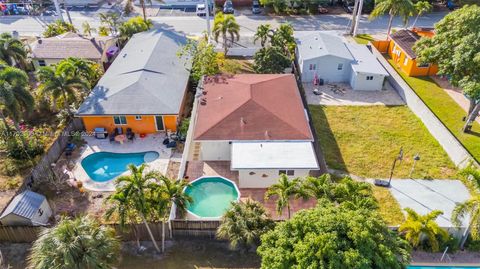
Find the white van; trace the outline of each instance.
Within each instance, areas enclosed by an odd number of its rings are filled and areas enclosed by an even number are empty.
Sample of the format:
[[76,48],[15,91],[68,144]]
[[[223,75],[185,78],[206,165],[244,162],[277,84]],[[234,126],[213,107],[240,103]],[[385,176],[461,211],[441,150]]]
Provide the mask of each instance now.
[[196,7],[196,15],[199,16],[206,16],[207,12],[206,6],[203,2],[202,4],[197,4]]

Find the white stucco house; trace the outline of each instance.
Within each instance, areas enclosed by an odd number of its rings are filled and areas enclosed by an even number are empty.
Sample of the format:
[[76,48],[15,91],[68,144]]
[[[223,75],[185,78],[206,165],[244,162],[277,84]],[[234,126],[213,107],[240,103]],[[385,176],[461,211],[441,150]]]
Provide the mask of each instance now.
[[7,226],[43,226],[48,224],[49,219],[52,215],[52,211],[48,202],[45,196],[29,190],[27,190],[14,197],[5,209],[0,217],[0,224]]
[[230,170],[238,172],[238,182],[240,188],[265,188],[277,182],[279,175],[284,174],[290,177],[303,177],[309,175],[310,171],[319,169],[313,142],[313,136],[309,126],[309,120],[300,95],[294,76],[290,74],[240,74],[232,77],[207,79],[197,107],[196,116],[192,120],[194,125],[193,142],[197,150],[190,161],[228,161],[230,165]]
[[385,79],[388,75],[387,71],[381,65],[366,45],[355,44],[347,42],[342,38],[333,33],[316,31],[314,32],[299,32],[295,34],[297,46],[296,51],[296,59],[300,70],[301,76],[303,82],[313,82],[316,78],[320,83],[335,83],[342,82],[349,83],[353,90],[361,90],[370,91],[381,90]]

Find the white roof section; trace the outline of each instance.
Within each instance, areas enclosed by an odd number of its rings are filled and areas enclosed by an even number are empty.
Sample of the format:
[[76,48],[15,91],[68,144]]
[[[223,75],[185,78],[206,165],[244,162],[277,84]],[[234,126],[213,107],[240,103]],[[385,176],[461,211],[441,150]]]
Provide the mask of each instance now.
[[342,58],[349,60],[353,60],[353,58],[346,46],[344,40],[335,34],[315,31],[307,33],[305,32],[299,32],[295,34],[298,51],[301,56],[304,60],[312,59],[324,56],[334,56]]
[[310,169],[314,170],[319,168],[313,146],[311,142],[233,142],[232,147],[231,170],[244,169]]
[[354,60],[351,64],[353,71],[359,73],[379,74],[380,75],[388,76],[388,72],[384,68],[378,61],[376,58],[367,47],[366,45],[361,45],[357,44],[347,43],[346,45],[348,49],[353,56]]

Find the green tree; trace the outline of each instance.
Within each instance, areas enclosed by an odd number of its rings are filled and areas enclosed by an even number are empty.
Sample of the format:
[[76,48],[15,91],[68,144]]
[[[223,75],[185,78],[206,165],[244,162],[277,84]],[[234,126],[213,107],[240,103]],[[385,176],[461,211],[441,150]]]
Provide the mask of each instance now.
[[317,199],[325,198],[329,200],[333,200],[334,194],[335,186],[329,174],[324,174],[318,177],[307,177],[302,183],[302,188],[306,194],[310,197]]
[[467,132],[469,124],[475,120],[480,111],[480,71],[480,43],[478,42],[480,34],[480,7],[475,5],[464,7],[448,14],[440,21],[435,26],[435,35],[431,38],[423,38],[418,41],[413,48],[417,55],[420,63],[436,63],[439,69],[437,74],[444,75],[448,75],[451,83],[455,86],[461,87],[465,95],[469,97],[470,103],[467,120],[463,129]]
[[[19,122],[25,114],[31,112],[34,107],[34,99],[29,90],[28,76],[24,71],[13,67],[6,67],[0,71],[0,117],[8,130],[8,124],[6,120],[6,115],[8,115],[12,120],[17,133],[21,133]],[[22,135],[20,137],[25,148],[26,146],[26,141]]]
[[390,15],[389,16],[387,35],[389,37],[391,30],[393,18],[396,16],[400,16],[402,19],[405,26],[408,22],[408,20],[410,15],[415,13],[415,8],[411,0],[375,0],[375,6],[374,10],[370,13],[370,19],[374,19],[386,14]]
[[258,246],[260,243],[260,236],[274,227],[274,222],[268,215],[264,207],[259,202],[249,199],[244,203],[232,202],[231,207],[222,217],[221,223],[217,230],[217,237],[221,239],[225,239],[230,241],[230,245],[232,249],[236,249],[238,247],[242,247],[246,252],[253,246]]
[[390,231],[380,216],[374,211],[366,209],[359,209],[353,210],[342,205],[338,206],[322,198],[315,208],[297,212],[290,220],[277,224],[274,230],[268,232],[261,237],[261,244],[257,250],[261,258],[261,268],[330,268],[361,269],[406,268],[410,259],[410,245],[394,232]]
[[83,34],[88,36],[92,36],[92,33],[96,32],[96,29],[92,27],[91,26],[88,22],[89,21],[86,21],[82,23]]
[[290,199],[299,197],[303,195],[301,188],[301,182],[299,178],[289,179],[287,175],[282,174],[279,179],[277,183],[270,186],[267,190],[265,194],[265,200],[269,200],[271,197],[275,197],[277,201],[276,202],[276,210],[278,215],[282,215],[282,213],[285,207],[287,208],[288,218],[289,220],[291,216],[290,203]]
[[278,47],[265,47],[267,48],[262,48],[257,51],[254,56],[254,63],[253,68],[256,73],[265,74],[274,74],[283,73],[285,68],[290,67],[291,63],[290,59],[284,55],[284,51]]
[[100,225],[97,221],[87,217],[73,219],[63,218],[54,228],[48,228],[42,231],[39,237],[33,244],[29,258],[29,268],[40,269],[68,269],[99,268],[109,269],[113,267],[118,261],[120,254],[120,242],[115,236],[114,230]]
[[423,15],[424,13],[429,12],[433,9],[433,6],[427,1],[419,1],[414,4],[415,12],[416,16],[414,21],[411,27],[415,27],[416,24],[419,17]]
[[125,15],[129,16],[134,10],[133,4],[132,1],[134,0],[127,0],[126,4],[125,2],[124,11]]
[[144,21],[147,22],[146,11],[146,6],[145,4],[147,3],[151,5],[152,5],[152,1],[150,0],[139,0],[140,4],[142,8],[143,18]]
[[187,41],[187,44],[178,52],[178,56],[185,59],[188,62],[192,63],[191,69],[189,70],[194,81],[199,81],[202,76],[205,75],[209,76],[218,74],[220,72],[219,59],[220,58],[219,53],[215,52],[215,49],[213,45],[208,43],[206,39],[202,39],[197,42],[192,40]]
[[275,30],[273,35],[271,39],[271,44],[282,49],[285,56],[293,60],[294,59],[296,43],[293,35],[294,31],[293,27],[288,23],[283,23]]
[[284,0],[260,0],[260,3],[264,6],[274,7],[273,8],[275,13],[279,14],[280,13],[284,12],[287,6],[286,1]]
[[270,24],[262,24],[258,26],[256,32],[254,36],[254,42],[257,42],[255,41],[260,40],[260,45],[261,43],[262,48],[265,48],[268,43],[270,43],[274,33],[274,31],[271,27]]
[[27,57],[27,51],[25,45],[19,40],[14,38],[8,33],[2,33],[0,36],[0,59],[4,61],[8,65],[12,66],[16,63],[25,70],[26,61]]
[[153,24],[151,20],[145,20],[140,17],[134,17],[123,23],[119,26],[119,32],[120,38],[124,44],[125,43],[130,39],[134,34],[145,31],[149,30],[153,25]]
[[47,27],[43,33],[43,36],[47,38],[57,36],[64,33],[69,32],[77,32],[77,31],[73,25],[69,23],[65,22],[61,20],[58,20],[54,22],[47,25]]
[[104,36],[107,36],[111,34],[115,36],[118,32],[118,28],[120,24],[120,18],[118,14],[114,12],[108,12],[106,13],[100,13],[99,16],[101,25],[99,28],[99,33]]
[[69,115],[73,115],[70,106],[77,103],[78,97],[81,93],[80,90],[86,91],[89,86],[87,82],[80,77],[75,77],[69,72],[64,72],[64,68],[58,67],[47,66],[40,68],[37,72],[37,78],[40,83],[38,87],[38,91],[39,95],[44,97],[48,95],[55,102],[59,101],[63,104],[63,108],[65,108]]
[[60,62],[56,64],[56,68],[60,72],[66,74],[70,74],[70,76],[80,78],[86,82],[88,82],[88,88],[90,88],[96,84],[104,72],[101,69],[100,65],[92,61],[79,58],[70,57],[60,61]]
[[439,243],[438,236],[443,240],[448,239],[448,233],[443,229],[439,227],[435,221],[437,217],[444,213],[439,210],[434,210],[429,213],[425,215],[421,215],[416,212],[410,208],[404,208],[407,213],[407,217],[404,223],[399,227],[399,231],[411,245],[415,248],[419,246],[423,242],[428,241],[432,251],[438,251],[440,242]]
[[[452,221],[457,227],[461,226],[462,222],[468,214],[470,220],[469,225],[469,230],[471,235],[474,240],[480,240],[480,170],[471,164],[465,168],[461,170],[460,174],[466,184],[470,186],[472,190],[472,194],[470,198],[466,201],[462,203],[457,204],[455,208],[452,213]],[[461,243],[461,248],[462,248],[467,238],[463,238],[465,239]]]
[[157,173],[152,171],[144,174],[145,164],[137,167],[131,163],[128,167],[130,173],[129,175],[121,176],[116,179],[116,188],[115,193],[123,193],[126,200],[131,201],[132,208],[144,224],[147,230],[153,244],[158,253],[160,250],[148,224],[147,218],[152,214],[152,206],[149,202],[149,198],[152,193],[152,182],[156,181]]
[[238,41],[239,39],[240,26],[237,23],[234,16],[231,14],[224,14],[220,12],[215,15],[214,24],[212,32],[214,39],[218,44],[220,35],[221,36],[224,50],[224,55],[227,55],[228,47],[233,44],[234,41]]
[[344,205],[353,209],[358,208],[377,209],[378,206],[377,202],[373,196],[372,189],[370,184],[366,182],[355,181],[349,177],[344,177],[335,187],[333,193],[333,200],[339,203],[346,204]]

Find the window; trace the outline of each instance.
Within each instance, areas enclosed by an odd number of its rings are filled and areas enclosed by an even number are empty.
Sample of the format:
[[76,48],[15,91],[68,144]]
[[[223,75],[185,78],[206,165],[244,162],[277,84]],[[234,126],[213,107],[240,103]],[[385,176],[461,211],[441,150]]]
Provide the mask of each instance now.
[[337,67],[337,70],[343,70],[343,64],[341,63],[339,63]]
[[373,80],[373,76],[366,76],[366,80]]
[[142,120],[142,116],[140,115],[136,115],[135,118],[135,120]]
[[421,68],[425,68],[429,67],[429,63],[421,63],[423,64],[418,64],[417,67]]
[[408,58],[405,57],[404,62],[405,67],[408,63]]
[[124,116],[116,116],[112,117],[114,118],[114,124],[117,125],[125,125],[127,124],[126,117]]
[[316,70],[316,64],[310,64],[309,66],[309,70]]
[[284,175],[290,176],[294,176],[294,170],[279,170],[279,175],[286,174]]
[[38,65],[44,67],[42,66],[46,66],[46,64],[45,60],[38,60]]

